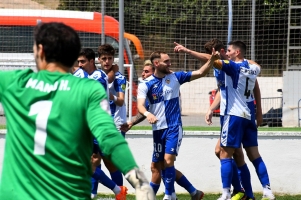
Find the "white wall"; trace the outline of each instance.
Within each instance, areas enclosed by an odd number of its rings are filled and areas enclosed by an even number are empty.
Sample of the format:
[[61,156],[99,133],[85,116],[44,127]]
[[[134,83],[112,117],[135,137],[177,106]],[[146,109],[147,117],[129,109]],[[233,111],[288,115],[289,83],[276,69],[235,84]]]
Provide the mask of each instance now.
[[[209,92],[217,88],[216,81],[214,77],[204,77],[182,85],[181,90],[182,110],[183,114],[197,114],[206,113],[209,106]],[[281,97],[281,93],[277,92],[277,89],[283,89],[283,84],[282,77],[258,77],[258,82],[260,87],[261,93],[262,98],[271,97]],[[267,110],[263,110],[264,114]]]
[[[298,119],[301,118],[301,107],[300,108],[300,112],[298,117],[298,102],[301,98],[301,71],[285,71],[283,75],[283,126],[288,127],[294,127],[298,126]],[[301,102],[300,101],[300,106],[301,106]]]
[[[259,133],[259,146],[260,152],[268,170],[272,190],[276,193],[297,194],[301,194],[301,162],[300,155],[301,133],[265,132],[267,133]],[[182,171],[195,187],[206,192],[212,192],[216,193],[221,192],[220,163],[214,154],[214,149],[219,133],[217,132],[192,132],[186,131],[175,166],[178,170]],[[130,131],[126,137],[128,142],[136,160],[139,166],[146,174],[149,180],[151,176],[150,170],[150,166],[152,155],[152,139],[150,131]],[[249,161],[246,161],[251,173],[252,184],[254,192],[262,192],[261,186],[253,166]],[[4,139],[6,135],[0,134],[0,171],[2,166]],[[112,193],[100,184],[99,187],[99,192],[106,193]],[[184,189],[176,185],[176,191],[179,193],[186,193]],[[135,192],[125,180],[126,185],[129,189],[129,193]],[[161,186],[158,192],[163,192],[163,187]]]

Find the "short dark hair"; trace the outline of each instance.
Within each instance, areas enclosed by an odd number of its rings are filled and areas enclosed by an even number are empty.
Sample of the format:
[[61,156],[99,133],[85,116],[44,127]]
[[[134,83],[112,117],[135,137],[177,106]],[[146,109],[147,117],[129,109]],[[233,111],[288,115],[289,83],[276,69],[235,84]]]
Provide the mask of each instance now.
[[234,48],[236,48],[240,49],[242,56],[245,56],[246,52],[246,44],[244,42],[237,40],[233,41],[232,41],[227,44],[230,45],[234,46]]
[[161,59],[161,54],[167,54],[164,52],[160,51],[157,51],[153,52],[150,56],[150,60],[153,65],[154,63],[152,62],[156,59]]
[[95,52],[90,48],[85,48],[81,49],[81,50],[79,54],[79,56],[84,56],[90,61],[91,59],[95,60]]
[[204,46],[205,50],[206,53],[211,54],[212,54],[212,48],[215,48],[216,51],[220,51],[221,49],[225,49],[225,47],[223,43],[219,40],[215,38],[211,39],[210,41],[206,42]]
[[101,57],[103,55],[109,55],[114,56],[115,54],[115,50],[113,46],[109,44],[102,44],[104,45],[100,45],[98,48],[98,57]]
[[35,44],[39,50],[40,43],[43,47],[43,50],[45,54],[45,58],[46,62],[50,63],[51,62],[55,62],[60,63],[65,66],[71,68],[78,57],[81,47],[80,39],[78,35],[74,29],[62,23],[52,22],[50,23],[40,23],[35,27],[34,32],[34,38]]

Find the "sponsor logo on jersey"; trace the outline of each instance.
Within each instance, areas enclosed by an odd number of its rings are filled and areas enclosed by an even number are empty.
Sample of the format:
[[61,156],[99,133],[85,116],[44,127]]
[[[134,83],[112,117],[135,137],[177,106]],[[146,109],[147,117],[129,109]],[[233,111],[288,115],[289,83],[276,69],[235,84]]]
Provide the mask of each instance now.
[[121,86],[122,91],[125,91],[126,87],[125,83],[124,85],[123,83]]
[[173,92],[172,88],[171,90],[165,90],[165,92],[163,93],[168,94],[173,93]]

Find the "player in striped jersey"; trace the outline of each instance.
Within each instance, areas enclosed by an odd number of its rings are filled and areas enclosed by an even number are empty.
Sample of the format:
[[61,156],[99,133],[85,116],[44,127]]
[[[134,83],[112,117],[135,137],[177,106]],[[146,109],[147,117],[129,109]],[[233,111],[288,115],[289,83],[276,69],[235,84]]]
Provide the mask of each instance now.
[[[256,170],[259,179],[263,187],[263,196],[262,200],[274,200],[275,198],[270,188],[270,184],[268,175],[266,167],[260,155],[258,150],[257,135],[257,130],[255,134],[251,135],[253,136],[251,140],[254,143],[244,145],[244,147],[250,160],[253,164]],[[262,121],[261,103],[260,90],[256,80],[254,91],[254,95],[257,103],[257,111],[256,113],[257,125],[260,125]],[[176,43],[176,50],[180,52],[184,52],[188,53],[201,60],[206,61],[210,55],[192,51]],[[236,157],[236,161],[241,170],[246,172],[241,174],[249,175],[249,170],[246,169],[246,166],[244,161],[242,153],[238,153],[242,155],[237,158]],[[249,108],[253,114],[252,119],[255,124],[254,108],[253,99],[251,94],[248,100],[247,99]],[[221,109],[223,115],[223,105],[225,105],[226,93],[222,92]],[[219,103],[216,100],[218,100],[218,95],[217,98],[210,107],[211,110],[217,108],[213,107]],[[250,184],[247,187],[248,181],[244,185],[246,192],[252,189]],[[228,59],[235,59],[235,56],[232,51],[232,55],[228,57],[227,54]],[[219,145],[216,145],[216,152],[220,152]],[[210,53],[210,49],[213,45],[209,43],[210,44],[207,52]],[[211,121],[210,118],[208,118],[207,121],[210,125]],[[248,61],[253,64],[257,64],[253,61]],[[218,39],[213,39],[212,41],[216,42]],[[251,191],[248,195],[253,195]],[[208,114],[210,115],[210,109]],[[225,91],[224,89],[220,91]],[[237,149],[236,152],[237,154]]]
[[[182,172],[176,169],[176,177],[175,179],[176,183],[187,190],[191,196],[191,200],[201,200],[204,195],[205,194],[201,191],[196,189],[190,182]],[[152,176],[150,184],[153,189],[155,194],[158,192],[160,186],[161,180],[161,171],[157,170],[160,169],[160,163],[156,162],[152,162],[151,164],[151,168]],[[144,63],[144,67],[141,76],[141,82],[152,75],[154,73],[155,69],[152,64],[150,60],[146,60]],[[138,113],[137,116],[130,121],[128,122],[123,124],[121,128],[122,128],[124,132],[126,132],[131,129],[131,127],[143,121],[146,117],[140,113]],[[149,106],[147,100],[145,107],[149,110]],[[173,194],[174,196],[177,194]]]
[[[154,74],[146,79],[138,87],[138,109],[140,113],[147,117],[147,120],[152,124],[153,132],[154,149],[153,156],[153,162],[159,162],[161,163],[159,171],[162,171],[162,176],[165,183],[165,194],[164,199],[173,199],[172,194],[174,193],[175,171],[174,162],[179,150],[181,144],[183,131],[182,128],[181,115],[179,101],[179,89],[181,84],[200,78],[206,75],[214,61],[218,58],[218,53],[214,52],[210,60],[198,70],[194,71],[186,72],[183,71],[171,73],[170,70],[171,62],[168,54],[161,52],[153,52],[150,57],[150,59],[155,68]],[[145,104],[146,98],[149,103],[149,110],[145,109]]]
[[[92,158],[100,158],[98,166],[95,167],[94,172],[91,179],[92,184],[91,197],[92,199],[96,197],[97,193],[98,184],[99,182],[103,184],[105,186],[113,191],[115,195],[117,200],[121,200],[126,198],[126,192],[107,176],[99,166],[100,166],[101,157],[100,154],[101,152],[98,146],[98,142],[95,138],[93,141],[93,153]],[[94,62],[89,62],[88,57],[91,61],[95,56],[94,51],[91,49],[82,49],[82,50],[78,59],[80,62],[77,61],[74,65],[72,69],[73,75],[79,77],[84,78],[88,78],[88,73],[82,69],[78,66],[78,63],[81,63],[81,66],[85,66],[86,69],[96,69]],[[102,80],[104,81],[99,81],[100,83],[105,82],[106,84],[106,79]],[[107,84],[103,85],[105,87],[106,85]]]
[[105,72],[104,72],[96,67],[95,62],[95,52],[90,48],[83,48],[80,53],[78,59],[78,63],[79,67],[88,73],[88,77],[89,79],[93,79],[99,82],[100,82],[107,92],[107,95],[109,95],[108,90],[108,86],[109,82],[108,81],[108,77]]
[[[118,130],[120,130],[120,126],[124,123],[126,122],[126,111],[125,98],[126,82],[126,78],[118,71],[116,72],[115,73],[115,78],[113,82],[109,84],[109,96],[111,113],[113,118],[114,118],[115,124]],[[102,69],[105,73],[109,73],[115,64],[113,64],[114,60],[115,50],[110,44],[106,44],[99,46],[98,51],[99,58],[98,59],[101,65]],[[121,132],[122,135],[125,136],[125,132]]]
[[[226,73],[225,79],[226,101],[223,122],[222,120],[221,143],[221,150],[220,154],[221,164],[221,171],[223,187],[223,193],[219,200],[232,198],[229,191],[233,173],[232,162],[232,157],[235,150],[241,147],[241,142],[245,146],[250,144],[253,145],[257,145],[257,141],[252,141],[252,135],[257,133],[255,121],[251,120],[251,111],[248,106],[247,102],[254,88],[257,76],[260,72],[260,66],[255,64],[249,63],[244,57],[246,51],[246,47],[244,43],[240,41],[229,42],[227,54],[231,61],[226,60],[216,61],[215,66],[216,68],[220,69]],[[246,188],[246,183],[243,178],[251,179],[249,178],[251,177],[242,175],[243,184]],[[254,198],[253,193],[246,191],[248,198]]]
[[[101,150],[95,149],[95,152],[99,151],[106,166],[110,172],[111,177],[112,181],[109,179],[101,169],[101,164],[96,169],[96,174],[91,178],[92,184],[92,188],[91,195],[92,197],[96,196],[98,187],[98,183],[100,182],[104,185],[112,190],[116,195],[117,199],[125,198],[127,188],[123,186],[123,177],[120,171],[107,159],[102,155]],[[116,70],[116,66],[112,67],[112,62],[110,67],[107,71],[107,73],[100,69],[97,69],[95,65],[95,53],[92,49],[88,48],[84,48],[80,53],[78,60],[79,66],[89,73],[88,78],[93,79],[101,83],[107,92],[108,97],[110,96],[109,89],[109,79],[114,82]],[[93,144],[97,146],[97,142],[95,139]],[[110,58],[113,62],[114,54]],[[109,51],[114,51],[113,46]],[[100,63],[103,64],[101,59],[99,59]],[[121,187],[116,187],[115,183]],[[111,115],[111,110],[110,113]]]
[[[124,104],[124,90],[122,93],[122,89],[126,90],[125,89],[125,80],[120,81],[120,79],[116,80],[116,74],[120,74],[119,72],[114,70],[114,79],[108,86],[108,90],[109,94],[108,95],[110,102],[110,106],[111,114],[113,118],[115,123],[115,125],[118,129],[119,131],[119,124],[116,124],[120,120],[126,121],[126,108]],[[101,65],[103,72],[109,74],[111,70],[119,67],[115,64],[113,64],[114,60],[115,50],[110,44],[103,44],[98,47],[98,58],[99,62]],[[127,189],[123,184],[123,177],[121,173],[109,160],[104,157],[103,160],[105,164],[105,165],[109,171],[112,179],[117,185],[121,186],[126,193]],[[114,89],[113,87],[117,84],[115,83],[119,84],[119,88],[117,85],[116,90],[119,92],[112,93]],[[115,105],[117,105],[118,103],[119,107]],[[124,84],[124,86],[120,85]]]
[[73,66],[71,70],[72,75],[80,78],[88,78],[88,73],[82,69],[78,66],[78,62],[76,61]]

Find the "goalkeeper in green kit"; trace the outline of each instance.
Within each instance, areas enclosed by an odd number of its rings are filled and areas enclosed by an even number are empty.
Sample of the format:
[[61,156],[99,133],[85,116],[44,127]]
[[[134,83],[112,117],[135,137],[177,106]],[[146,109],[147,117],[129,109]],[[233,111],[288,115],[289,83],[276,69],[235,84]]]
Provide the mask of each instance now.
[[72,28],[61,23],[41,23],[34,29],[34,41],[33,50],[38,72],[34,72],[30,69],[13,71],[0,72],[0,100],[4,108],[7,120],[7,131],[3,165],[0,180],[0,200],[12,199],[16,200],[23,199],[45,199],[49,200],[74,199],[90,199],[92,167],[90,162],[94,136],[97,140],[102,151],[125,176],[130,183],[136,190],[136,200],[155,200],[154,195],[143,173],[139,170],[126,141],[115,127],[112,117],[108,114],[109,106],[105,90],[96,80],[82,79],[72,76],[69,72],[77,59],[81,48],[80,40],[77,34]]

